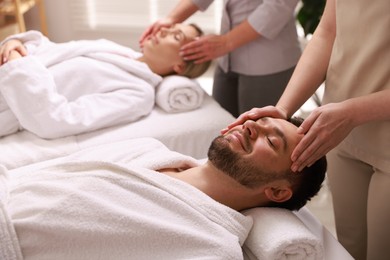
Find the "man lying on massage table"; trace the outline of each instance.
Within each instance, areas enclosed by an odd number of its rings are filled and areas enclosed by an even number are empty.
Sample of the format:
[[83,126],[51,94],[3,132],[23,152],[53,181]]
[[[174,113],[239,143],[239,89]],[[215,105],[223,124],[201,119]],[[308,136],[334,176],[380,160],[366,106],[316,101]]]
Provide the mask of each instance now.
[[296,174],[290,171],[291,162],[290,157],[292,151],[302,136],[297,134],[296,125],[281,119],[263,118],[256,121],[246,121],[243,125],[237,126],[224,135],[216,138],[210,146],[208,160],[203,162],[169,150],[155,139],[143,138],[108,144],[81,151],[69,156],[9,171],[0,171],[1,203],[3,209],[0,213],[3,232],[0,251],[13,259],[21,259],[22,255],[27,259],[209,259],[243,259],[241,248],[252,226],[252,220],[238,211],[261,206],[283,207],[293,210],[299,209],[318,192],[325,176],[326,162],[325,156],[311,166]]
[[177,24],[173,27],[163,30],[155,37],[149,39],[143,47],[143,54],[131,49],[106,40],[83,40],[57,44],[52,42],[37,31],[31,31],[11,36],[3,41],[0,48],[0,136],[11,134],[21,129],[25,129],[43,138],[55,138],[82,133],[122,123],[132,122],[150,113],[155,103],[155,87],[162,81],[162,76],[177,74],[193,78],[199,76],[206,71],[210,63],[206,64],[195,64],[191,62],[184,61],[179,54],[179,50],[182,45],[192,41],[203,32],[195,25]]

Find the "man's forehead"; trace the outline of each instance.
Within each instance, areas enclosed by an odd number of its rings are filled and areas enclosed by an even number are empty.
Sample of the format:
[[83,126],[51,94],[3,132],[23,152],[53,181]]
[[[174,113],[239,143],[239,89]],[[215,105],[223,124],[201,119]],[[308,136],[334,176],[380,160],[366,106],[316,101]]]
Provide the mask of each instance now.
[[256,122],[265,122],[263,123],[269,122],[280,125],[281,126],[289,127],[296,129],[297,127],[297,126],[290,122],[284,119],[268,117],[263,117],[258,119],[257,118]]
[[269,123],[274,127],[272,128],[277,129],[277,131],[281,137],[283,135],[287,143],[292,146],[295,147],[298,141],[302,139],[303,135],[302,134],[298,134],[296,130],[297,130],[298,127],[294,124],[284,119],[274,118],[268,117],[265,117],[261,118],[256,121],[260,124],[264,123]]

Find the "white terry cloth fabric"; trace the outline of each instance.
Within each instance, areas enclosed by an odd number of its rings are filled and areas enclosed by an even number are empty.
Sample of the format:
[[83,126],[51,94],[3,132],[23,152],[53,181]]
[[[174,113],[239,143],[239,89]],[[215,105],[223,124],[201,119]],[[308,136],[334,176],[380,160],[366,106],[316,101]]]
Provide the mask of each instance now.
[[319,260],[324,259],[324,249],[320,238],[316,237],[293,212],[285,209],[277,208],[265,208],[256,208],[245,211],[244,214],[253,218],[253,227],[243,247],[243,249],[248,259],[296,260]]
[[157,86],[156,91],[156,104],[160,107],[167,112],[183,112],[196,109],[200,107],[203,101],[204,97],[204,91],[196,80],[185,77],[184,76],[172,75],[164,78],[161,83]]
[[171,151],[154,139],[144,138],[104,145],[81,151],[70,156],[35,164],[9,171],[9,179],[6,183],[10,194],[7,205],[7,211],[15,228],[23,256],[27,259],[160,259],[243,259],[241,248],[253,223],[250,218],[215,201],[189,184],[155,171],[160,168],[197,166],[198,160]]
[[23,259],[17,237],[16,233],[11,220],[7,211],[7,203],[9,196],[7,185],[7,172],[5,168],[0,165],[0,259],[9,260],[21,260]]
[[[0,91],[3,103],[2,108],[6,102],[8,110],[2,109],[0,116],[0,121],[12,125],[12,131],[16,131],[14,120],[18,120],[19,128],[26,129],[43,138],[57,138],[87,132],[105,127],[134,121],[150,113],[154,106],[155,100],[155,88],[162,79],[159,75],[153,73],[146,64],[135,60],[142,55],[131,49],[106,40],[83,40],[57,44],[50,41],[40,33],[36,31],[30,31],[8,37],[5,41],[12,39],[19,39],[24,43],[28,51],[28,55],[22,58],[10,61],[0,67]],[[2,132],[3,127],[0,127],[0,136],[10,133],[9,127]]]

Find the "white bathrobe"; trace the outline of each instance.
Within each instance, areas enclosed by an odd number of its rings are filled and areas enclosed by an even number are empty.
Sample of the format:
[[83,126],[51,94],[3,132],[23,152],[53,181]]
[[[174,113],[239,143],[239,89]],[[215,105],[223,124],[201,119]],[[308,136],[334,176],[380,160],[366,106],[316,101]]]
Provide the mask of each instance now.
[[163,80],[160,76],[152,72],[146,64],[135,60],[142,54],[131,49],[106,40],[83,40],[57,44],[50,41],[40,33],[35,30],[9,37],[5,41],[12,39],[20,39],[28,49],[28,55],[20,59],[10,61],[0,67],[0,137],[22,129],[26,129],[43,138],[55,138],[82,133],[122,123],[134,121],[150,113],[154,105],[155,97],[155,87]]
[[150,138],[144,138],[103,145],[79,152],[70,156],[8,171],[0,169],[0,245],[0,258],[13,259],[57,259],[138,259],[243,259],[241,248],[253,224],[252,219],[228,207],[217,202],[193,186],[164,174],[154,171],[158,169],[175,167],[184,168],[200,164],[196,159],[170,151],[158,141]]

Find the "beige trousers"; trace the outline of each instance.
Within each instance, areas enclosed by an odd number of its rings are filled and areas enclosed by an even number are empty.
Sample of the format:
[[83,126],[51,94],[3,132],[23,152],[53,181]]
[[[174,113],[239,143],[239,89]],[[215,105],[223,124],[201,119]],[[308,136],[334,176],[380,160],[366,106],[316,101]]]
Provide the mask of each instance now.
[[360,158],[351,151],[344,148],[342,144],[327,155],[328,161],[328,177],[332,193],[336,224],[337,235],[340,242],[350,253],[355,259],[360,260],[366,259],[371,260],[386,260],[390,259],[390,169],[377,168],[375,165],[370,165],[365,162],[364,158]]

